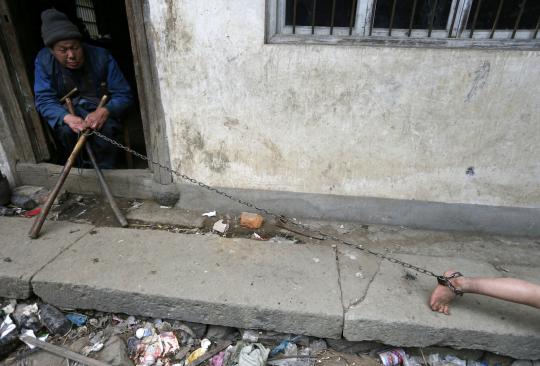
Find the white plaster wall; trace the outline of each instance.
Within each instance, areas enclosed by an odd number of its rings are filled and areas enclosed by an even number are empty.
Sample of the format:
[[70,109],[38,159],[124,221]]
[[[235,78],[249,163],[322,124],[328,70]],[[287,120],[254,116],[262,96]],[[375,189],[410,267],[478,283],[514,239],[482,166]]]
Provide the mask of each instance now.
[[[210,184],[219,186],[465,203],[530,207],[540,207],[540,129],[538,125],[540,118],[540,52],[377,48],[350,46],[264,45],[265,4],[263,0],[167,1],[149,0],[148,27],[155,49],[173,168]],[[466,174],[467,167],[474,167],[474,176]]]
[[8,162],[8,158],[4,148],[3,147],[1,143],[0,144],[0,171],[3,176],[6,176],[11,186],[15,186],[15,178],[13,174],[13,172],[9,163]]
[[[5,130],[2,126],[4,124],[0,123],[0,172],[5,176],[6,176],[12,188],[18,184],[15,173],[16,158],[16,148],[13,142],[13,139],[9,130]],[[5,120],[6,118],[4,111],[2,107],[0,107],[0,120]]]

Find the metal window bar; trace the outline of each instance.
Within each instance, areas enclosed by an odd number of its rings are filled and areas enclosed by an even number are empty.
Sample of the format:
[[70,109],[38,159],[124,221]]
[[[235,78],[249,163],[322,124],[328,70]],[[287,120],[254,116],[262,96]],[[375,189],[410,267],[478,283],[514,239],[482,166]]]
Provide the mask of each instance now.
[[294,0],[293,5],[293,24],[292,33],[295,34],[296,32],[296,22],[297,12],[298,0]]
[[377,5],[377,0],[373,0],[371,15],[369,32],[368,36],[372,36],[373,27],[374,23],[375,16],[375,12]]
[[334,34],[333,33],[333,31],[335,20],[335,14],[336,0],[333,0],[332,5],[331,22],[330,31],[330,35]]
[[397,0],[393,0],[392,8],[391,13],[390,19],[388,32],[388,36],[391,36],[392,32],[393,25],[395,13],[396,3]]
[[417,3],[418,0],[414,0],[412,9],[410,19],[408,33],[408,37],[410,37],[412,32],[413,23],[415,15]]
[[354,23],[355,18],[355,14],[356,4],[357,0],[353,0],[352,2],[350,15],[349,30],[349,36],[352,35],[352,31]]
[[504,0],[500,0],[498,9],[496,15],[491,32],[489,38],[492,39],[494,35],[500,16],[501,11],[504,3]]
[[522,17],[527,1],[528,0],[523,0],[523,1],[520,6],[521,8],[517,17],[511,37],[511,39],[514,39]]
[[430,21],[428,31],[428,37],[431,37],[432,32],[433,28],[433,25],[436,12],[437,5],[438,1],[436,0],[435,0],[433,6],[432,13],[430,17]]
[[77,10],[77,15],[82,21],[84,23],[91,38],[97,39],[99,36],[99,30],[98,28],[92,1],[91,0],[85,1],[78,0],[76,4]]
[[[491,39],[513,39],[522,38],[527,32],[531,40],[537,39],[540,25],[540,16],[536,24],[536,28],[523,33],[520,27],[524,18],[526,5],[531,2],[527,0],[519,0],[520,7],[512,28],[504,32],[498,29],[499,24],[503,15],[502,10],[507,2],[500,0],[496,3],[496,13],[490,29],[481,32],[477,29],[482,10],[487,2],[479,0],[473,4],[473,0],[453,0],[450,13],[447,17],[445,30],[437,30],[435,20],[439,13],[437,9],[441,2],[437,0],[430,1],[432,6],[429,10],[427,29],[417,30],[413,29],[419,6],[419,0],[413,0],[409,16],[408,26],[399,29],[395,25],[399,14],[398,0],[393,0],[390,4],[389,24],[387,29],[375,28],[375,21],[377,14],[377,0],[371,0],[367,3],[360,0],[351,0],[351,6],[349,16],[348,36],[352,36],[357,18],[356,11],[365,11],[370,23],[363,36],[415,37],[460,38],[464,28],[468,28],[468,38],[477,37]],[[307,27],[297,28],[297,20],[299,8],[298,0],[290,0],[293,4],[292,34],[315,34],[317,29],[317,15],[320,19],[320,1],[312,0],[312,13]],[[328,20],[328,34],[332,35],[336,34],[345,35],[346,28],[336,30],[337,0],[332,0],[330,16]],[[83,9],[88,11],[88,16],[83,17],[90,31],[91,26],[97,32],[97,23],[93,22],[89,18],[95,18],[91,9]],[[358,4],[368,4],[367,10],[357,10]],[[469,19],[469,13],[474,16]],[[427,30],[427,36],[422,32]]]
[[448,32],[448,38],[452,38],[452,34],[459,7],[460,0],[457,0],[455,4],[455,6],[451,22]]
[[313,0],[313,10],[312,19],[311,30],[311,34],[314,34],[315,30],[316,11],[317,0]]
[[537,22],[537,23],[532,39],[536,39],[537,37],[540,26],[540,14]]
[[478,17],[480,8],[482,3],[482,0],[478,0],[477,6],[476,7],[475,12],[471,26],[470,32],[469,34],[469,38],[472,38],[474,33],[474,32]]

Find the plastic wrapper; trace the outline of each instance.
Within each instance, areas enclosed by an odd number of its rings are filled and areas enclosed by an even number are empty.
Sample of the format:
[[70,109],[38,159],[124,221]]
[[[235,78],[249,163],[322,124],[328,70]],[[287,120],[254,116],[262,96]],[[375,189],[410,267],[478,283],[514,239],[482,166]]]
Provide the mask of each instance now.
[[71,322],[66,318],[62,312],[53,306],[46,304],[40,306],[39,314],[41,318],[43,325],[48,329],[50,333],[57,335],[65,335],[71,328]]

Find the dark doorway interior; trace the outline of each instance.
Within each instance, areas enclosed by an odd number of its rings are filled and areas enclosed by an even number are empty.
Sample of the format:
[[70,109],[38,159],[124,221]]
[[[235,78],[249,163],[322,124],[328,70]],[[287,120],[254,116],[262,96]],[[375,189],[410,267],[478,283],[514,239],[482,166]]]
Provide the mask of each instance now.
[[[88,0],[8,0],[10,10],[20,46],[29,80],[32,86],[34,81],[34,60],[36,55],[43,46],[41,35],[41,11],[53,7],[67,15],[79,28],[84,37],[83,41],[93,45],[108,49],[116,60],[133,90],[133,94],[137,98],[137,90],[128,25],[124,1]],[[122,120],[124,127],[124,143],[139,152],[146,154],[140,108],[137,100],[137,105]],[[147,163],[135,157],[123,153],[120,168],[147,168]],[[53,157],[51,162],[55,162]]]

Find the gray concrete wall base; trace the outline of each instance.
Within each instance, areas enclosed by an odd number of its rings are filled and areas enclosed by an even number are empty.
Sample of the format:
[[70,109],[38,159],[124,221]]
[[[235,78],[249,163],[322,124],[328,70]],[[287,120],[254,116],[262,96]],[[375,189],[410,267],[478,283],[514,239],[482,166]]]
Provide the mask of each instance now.
[[[540,237],[540,208],[529,208],[446,203],[367,197],[361,197],[274,191],[224,188],[227,193],[277,213],[294,217],[403,226],[418,229],[464,231],[517,236]],[[185,183],[165,186],[154,182],[150,170],[113,170],[104,172],[114,195],[123,197],[156,199],[156,197],[167,198],[167,203],[172,203],[180,195],[177,206],[182,208],[201,211],[216,210],[223,212],[245,211],[250,209],[222,196],[194,185]],[[17,171],[21,183],[52,187],[58,178],[62,167],[50,164],[18,164]],[[101,193],[94,171],[87,169],[80,174],[74,171],[67,180],[65,186],[69,191],[80,193]]]

